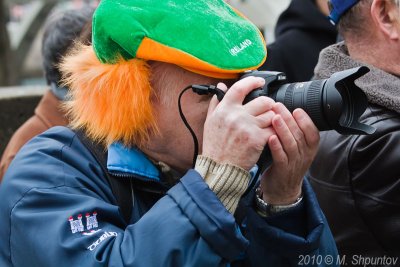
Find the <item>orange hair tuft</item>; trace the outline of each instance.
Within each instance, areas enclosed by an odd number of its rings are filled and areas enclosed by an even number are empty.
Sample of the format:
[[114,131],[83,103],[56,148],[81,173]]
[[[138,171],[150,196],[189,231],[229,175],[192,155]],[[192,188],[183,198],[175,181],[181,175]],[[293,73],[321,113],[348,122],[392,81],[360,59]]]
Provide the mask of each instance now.
[[64,84],[69,87],[71,100],[66,102],[65,107],[69,116],[71,127],[75,129],[83,128],[92,140],[108,145],[116,141],[122,141],[126,146],[139,145],[148,140],[150,131],[156,130],[156,125],[151,103],[151,97],[152,91],[150,83],[150,71],[146,61],[135,59],[127,61],[121,58],[117,64],[103,64],[97,59],[92,46],[79,45],[64,59],[60,66],[65,77]]

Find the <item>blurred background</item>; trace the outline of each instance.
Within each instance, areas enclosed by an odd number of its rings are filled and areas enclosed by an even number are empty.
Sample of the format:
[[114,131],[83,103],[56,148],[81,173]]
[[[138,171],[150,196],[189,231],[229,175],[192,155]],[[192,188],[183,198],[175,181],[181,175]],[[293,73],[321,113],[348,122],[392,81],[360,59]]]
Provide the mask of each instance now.
[[[79,8],[83,5],[97,5],[98,0],[74,0],[70,1],[54,0],[0,0],[0,86],[23,85],[45,85],[41,68],[41,62],[40,43],[43,24],[51,12],[57,9],[75,8]],[[289,4],[290,0],[227,0],[227,2],[239,10],[257,25],[264,34],[268,43],[272,42],[274,38],[273,32],[278,16]]]

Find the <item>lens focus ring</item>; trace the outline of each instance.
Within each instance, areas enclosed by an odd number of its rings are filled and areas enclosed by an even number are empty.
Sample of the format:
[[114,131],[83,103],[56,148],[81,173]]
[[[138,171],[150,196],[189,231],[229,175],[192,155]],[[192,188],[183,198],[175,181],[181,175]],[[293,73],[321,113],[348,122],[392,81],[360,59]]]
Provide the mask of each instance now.
[[293,94],[296,83],[292,83],[294,84],[289,84],[289,85],[286,90],[284,100],[283,102],[287,109],[292,112],[294,109],[294,102]]
[[323,83],[324,80],[315,80],[317,81],[312,81],[307,91],[306,102],[306,110],[305,110],[309,115],[315,124],[316,124],[317,128],[321,130],[321,126],[322,127],[326,125],[323,120],[324,120],[322,112],[323,112],[322,107],[322,101],[321,97],[322,93]]

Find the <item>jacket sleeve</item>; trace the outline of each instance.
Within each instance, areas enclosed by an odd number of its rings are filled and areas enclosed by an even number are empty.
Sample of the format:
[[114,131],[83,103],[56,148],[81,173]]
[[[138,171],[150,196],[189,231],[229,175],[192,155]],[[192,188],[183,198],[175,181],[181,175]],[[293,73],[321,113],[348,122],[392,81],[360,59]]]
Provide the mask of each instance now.
[[398,255],[400,248],[400,237],[399,233],[400,229],[399,223],[400,219],[400,170],[399,166],[400,162],[400,131],[398,123],[388,126],[380,127],[378,122],[376,133],[370,136],[363,136],[358,138],[353,145],[349,157],[349,168],[352,188],[352,192],[357,210],[372,234],[387,252]]
[[272,266],[338,266],[340,261],[336,245],[325,217],[320,208],[314,193],[308,181],[305,178],[303,186],[303,201],[299,206],[266,218],[261,217],[256,211],[254,207],[254,194],[251,194],[242,200],[239,206],[239,214],[241,213],[245,216],[240,219],[243,231],[250,244],[248,250],[248,255],[244,266],[268,266],[264,264],[267,262]]

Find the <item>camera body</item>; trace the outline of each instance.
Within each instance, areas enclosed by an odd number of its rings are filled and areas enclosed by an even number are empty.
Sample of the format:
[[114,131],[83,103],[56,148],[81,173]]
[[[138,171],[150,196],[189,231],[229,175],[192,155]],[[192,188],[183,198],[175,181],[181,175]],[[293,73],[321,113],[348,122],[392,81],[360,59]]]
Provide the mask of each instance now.
[[265,85],[261,88],[254,90],[245,98],[244,104],[260,96],[266,96],[284,104],[291,112],[297,108],[302,108],[310,117],[320,131],[329,130],[335,130],[342,134],[372,134],[375,130],[375,128],[359,122],[359,118],[364,112],[368,104],[365,93],[353,82],[358,78],[370,71],[367,67],[363,66],[335,73],[328,79],[294,83],[286,83],[286,76],[283,72],[261,71],[250,71],[243,74],[240,79],[250,76],[261,77],[265,79]]

